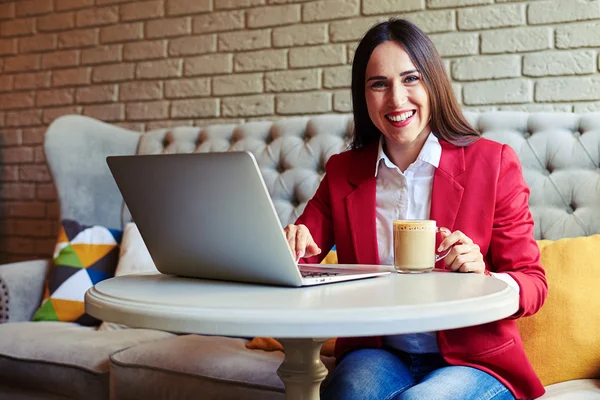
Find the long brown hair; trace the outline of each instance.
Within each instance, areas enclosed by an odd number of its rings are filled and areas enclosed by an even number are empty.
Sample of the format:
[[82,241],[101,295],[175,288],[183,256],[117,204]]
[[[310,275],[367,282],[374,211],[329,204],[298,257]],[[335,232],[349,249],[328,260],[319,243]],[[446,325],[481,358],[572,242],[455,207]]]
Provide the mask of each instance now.
[[438,138],[459,146],[466,146],[477,140],[481,136],[467,121],[461,111],[446,73],[442,60],[433,44],[426,34],[414,24],[406,20],[397,18],[392,18],[387,21],[378,24],[369,29],[360,42],[355,53],[352,69],[352,82],[351,86],[354,120],[354,131],[351,148],[360,148],[379,139],[381,133],[372,122],[368,114],[365,91],[365,84],[367,64],[374,49],[379,45],[390,40],[396,41],[403,47],[420,73],[429,98],[431,114],[430,126],[433,132]]

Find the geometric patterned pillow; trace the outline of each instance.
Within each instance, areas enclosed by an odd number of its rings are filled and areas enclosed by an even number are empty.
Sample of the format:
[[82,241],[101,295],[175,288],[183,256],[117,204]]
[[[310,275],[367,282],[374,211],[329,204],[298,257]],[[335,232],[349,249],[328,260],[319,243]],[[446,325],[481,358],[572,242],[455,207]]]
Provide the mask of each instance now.
[[101,226],[84,226],[73,220],[63,220],[54,253],[54,265],[46,282],[44,300],[33,317],[33,321],[51,321],[76,322],[82,325],[96,325],[101,322],[85,313],[84,306],[84,296],[86,291],[95,284],[114,275],[119,256],[119,247],[123,231],[105,228]]

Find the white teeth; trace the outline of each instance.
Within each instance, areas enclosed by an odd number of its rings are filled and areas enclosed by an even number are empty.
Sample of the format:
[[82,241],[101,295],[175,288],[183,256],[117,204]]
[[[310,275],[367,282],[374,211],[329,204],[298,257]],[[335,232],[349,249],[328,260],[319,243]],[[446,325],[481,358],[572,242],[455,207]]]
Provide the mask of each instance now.
[[404,121],[413,115],[414,113],[413,111],[409,111],[399,115],[391,116],[387,116],[387,118],[394,122],[402,122]]

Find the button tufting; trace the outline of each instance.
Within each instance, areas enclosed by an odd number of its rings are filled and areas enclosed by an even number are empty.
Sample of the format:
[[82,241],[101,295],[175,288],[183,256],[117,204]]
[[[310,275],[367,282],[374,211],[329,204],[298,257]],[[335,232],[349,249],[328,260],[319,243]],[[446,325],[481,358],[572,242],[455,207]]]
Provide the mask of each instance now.
[[574,208],[571,204],[566,210],[567,214],[573,214],[575,209]]

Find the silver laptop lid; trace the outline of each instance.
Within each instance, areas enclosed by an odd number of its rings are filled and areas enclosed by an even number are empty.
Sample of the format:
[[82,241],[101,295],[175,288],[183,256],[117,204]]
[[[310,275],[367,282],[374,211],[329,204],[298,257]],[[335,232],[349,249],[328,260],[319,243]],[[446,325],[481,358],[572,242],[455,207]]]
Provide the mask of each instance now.
[[107,162],[132,216],[138,227],[158,270],[163,273],[192,277],[252,282],[301,287],[302,279],[286,240],[279,220],[253,155],[248,152],[221,152],[162,155],[111,156],[107,158]]

